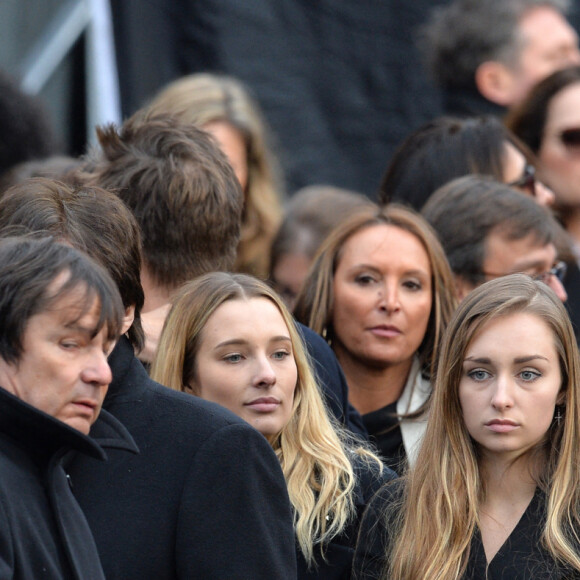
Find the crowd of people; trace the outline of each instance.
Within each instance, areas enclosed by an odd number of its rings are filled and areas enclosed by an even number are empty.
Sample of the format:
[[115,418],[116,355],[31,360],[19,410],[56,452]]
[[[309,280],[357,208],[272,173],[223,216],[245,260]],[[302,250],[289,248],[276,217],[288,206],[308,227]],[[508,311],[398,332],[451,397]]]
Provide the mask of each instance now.
[[[317,184],[287,196],[267,141],[268,129],[250,90],[235,78],[208,72],[175,80],[119,126],[98,126],[98,146],[77,159],[59,155],[40,121],[35,145],[18,147],[0,177],[0,532],[0,578],[24,580],[320,579],[580,579],[580,181],[580,53],[577,35],[567,22],[565,0],[455,0],[436,10],[423,36],[451,104],[471,107],[431,121],[408,136],[387,164],[374,200],[353,191]],[[26,142],[32,131],[15,128],[0,138]],[[484,37],[476,32],[490,21],[498,24]]]

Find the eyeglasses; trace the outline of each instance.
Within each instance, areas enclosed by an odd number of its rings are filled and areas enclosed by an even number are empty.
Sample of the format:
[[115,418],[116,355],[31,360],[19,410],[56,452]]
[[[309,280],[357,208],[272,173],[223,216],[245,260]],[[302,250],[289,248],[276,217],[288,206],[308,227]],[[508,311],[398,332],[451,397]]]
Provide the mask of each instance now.
[[526,163],[524,167],[522,176],[514,181],[507,183],[508,186],[513,187],[521,188],[525,190],[531,195],[535,197],[536,193],[536,170],[534,166],[528,163]]
[[580,150],[580,128],[570,128],[564,130],[560,132],[559,137],[562,143],[566,148],[571,149]]
[[[540,274],[534,275],[530,275],[533,280],[542,282],[548,284],[552,276],[556,277],[563,284],[566,275],[567,269],[567,265],[564,261],[559,261],[550,269]],[[485,272],[481,272],[482,276],[490,278],[498,278],[507,275],[506,273],[500,274]]]
[[567,265],[564,261],[559,261],[549,270],[543,273],[531,277],[535,280],[543,282],[547,285],[551,276],[555,276],[563,284],[566,275],[567,269]]

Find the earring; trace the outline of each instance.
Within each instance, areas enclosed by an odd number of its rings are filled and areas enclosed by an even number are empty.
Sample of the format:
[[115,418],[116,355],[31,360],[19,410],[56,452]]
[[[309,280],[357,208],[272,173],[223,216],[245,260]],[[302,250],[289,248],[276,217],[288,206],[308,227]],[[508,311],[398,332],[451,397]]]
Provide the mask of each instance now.
[[559,424],[560,426],[561,419],[562,421],[561,406],[557,405],[556,408],[555,416],[554,418],[558,426]]
[[332,339],[328,337],[327,327],[325,326],[322,330],[321,334],[322,338],[326,341],[329,346],[333,345],[332,344]]

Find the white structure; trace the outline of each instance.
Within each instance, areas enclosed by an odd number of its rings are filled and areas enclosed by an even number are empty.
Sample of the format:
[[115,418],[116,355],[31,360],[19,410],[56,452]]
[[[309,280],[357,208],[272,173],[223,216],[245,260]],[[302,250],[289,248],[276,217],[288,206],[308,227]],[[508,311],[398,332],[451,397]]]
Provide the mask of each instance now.
[[82,34],[86,32],[86,83],[85,87],[87,104],[86,125],[89,142],[95,143],[95,125],[110,122],[120,124],[122,119],[118,78],[115,54],[111,9],[108,0],[70,0],[63,5],[45,31],[23,61],[21,73],[21,86],[24,91],[34,95],[38,94]]

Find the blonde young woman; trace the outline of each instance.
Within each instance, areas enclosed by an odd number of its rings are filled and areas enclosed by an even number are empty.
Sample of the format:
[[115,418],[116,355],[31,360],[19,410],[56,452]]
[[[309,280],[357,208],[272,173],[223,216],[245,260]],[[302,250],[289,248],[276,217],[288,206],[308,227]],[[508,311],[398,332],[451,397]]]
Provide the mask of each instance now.
[[370,498],[383,482],[395,477],[374,455],[361,447],[350,445],[343,431],[331,424],[294,321],[281,300],[264,282],[242,274],[212,273],[196,279],[184,286],[175,299],[165,325],[151,370],[154,379],[171,388],[190,393],[223,405],[258,429],[268,440],[279,457],[295,516],[299,578],[349,578],[360,514]]
[[455,306],[453,278],[443,250],[435,234],[426,221],[412,210],[396,205],[390,205],[382,209],[370,203],[328,235],[316,256],[298,297],[294,312],[297,319],[328,340],[346,374],[350,402],[361,414],[366,427],[386,463],[400,473],[406,463],[412,464],[425,429],[426,412],[431,391],[430,379],[442,334]]
[[168,85],[150,102],[149,109],[154,113],[169,113],[185,123],[194,124],[212,134],[228,158],[239,180],[245,195],[245,203],[240,241],[235,271],[252,274],[264,280],[268,276],[270,245],[281,219],[281,187],[278,167],[267,142],[266,127],[258,106],[242,83],[235,78],[207,73],[199,73],[180,78]]
[[539,580],[580,578],[580,405],[578,397],[580,364],[573,329],[562,303],[551,289],[521,273],[489,281],[467,296],[449,324],[442,349],[426,435],[415,467],[401,483],[384,487],[374,499],[362,522],[354,567],[356,579],[388,578],[392,580],[427,578],[435,580],[467,578]]

